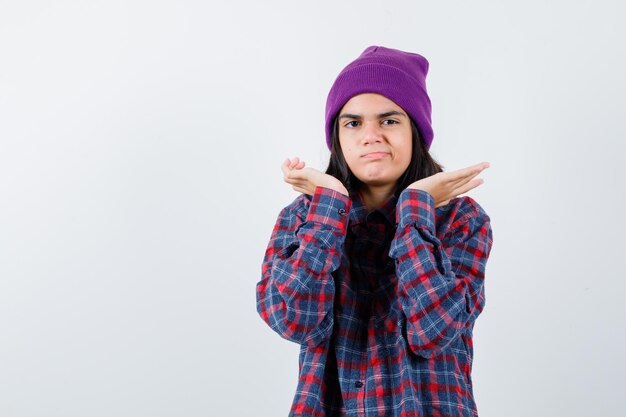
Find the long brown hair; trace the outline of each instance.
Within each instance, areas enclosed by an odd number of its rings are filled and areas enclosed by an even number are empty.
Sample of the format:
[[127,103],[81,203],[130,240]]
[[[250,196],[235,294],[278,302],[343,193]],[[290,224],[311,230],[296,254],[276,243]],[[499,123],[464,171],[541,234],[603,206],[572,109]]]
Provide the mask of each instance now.
[[[420,137],[418,130],[413,120],[411,118],[412,144],[412,151],[411,160],[407,169],[398,179],[394,193],[398,197],[402,191],[412,183],[421,179],[426,178],[444,170],[444,166],[437,162],[429,153]],[[325,173],[330,175],[341,181],[350,193],[359,190],[363,184],[351,171],[348,166],[343,155],[339,141],[339,124],[336,116],[333,121],[333,126],[331,138],[331,153],[329,163]]]

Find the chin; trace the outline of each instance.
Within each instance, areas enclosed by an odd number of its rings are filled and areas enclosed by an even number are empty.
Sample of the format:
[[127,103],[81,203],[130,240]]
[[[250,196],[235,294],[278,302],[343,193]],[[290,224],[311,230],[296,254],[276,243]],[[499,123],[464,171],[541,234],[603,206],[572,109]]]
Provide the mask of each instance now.
[[386,170],[378,169],[371,169],[364,172],[355,173],[358,179],[365,183],[383,182],[384,183],[394,181],[394,179],[397,179],[395,175]]
[[362,177],[356,176],[364,185],[378,187],[382,186],[386,186],[397,183],[398,178],[380,177]]

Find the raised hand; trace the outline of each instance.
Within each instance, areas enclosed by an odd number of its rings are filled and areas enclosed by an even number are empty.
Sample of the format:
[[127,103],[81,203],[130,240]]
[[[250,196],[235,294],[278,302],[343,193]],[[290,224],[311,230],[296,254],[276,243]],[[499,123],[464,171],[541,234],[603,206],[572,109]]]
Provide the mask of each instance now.
[[294,190],[309,195],[313,195],[316,187],[319,186],[335,190],[349,196],[348,192],[344,185],[336,178],[330,175],[321,172],[313,168],[305,167],[305,161],[300,161],[298,157],[291,159],[287,158],[281,166],[283,173],[283,177],[285,182],[291,185]]
[[488,162],[481,162],[481,163],[457,170],[448,172],[441,172],[410,184],[407,188],[420,189],[426,191],[434,197],[435,208],[446,204],[452,199],[476,187],[485,181],[479,178],[471,180],[478,174],[490,166]]

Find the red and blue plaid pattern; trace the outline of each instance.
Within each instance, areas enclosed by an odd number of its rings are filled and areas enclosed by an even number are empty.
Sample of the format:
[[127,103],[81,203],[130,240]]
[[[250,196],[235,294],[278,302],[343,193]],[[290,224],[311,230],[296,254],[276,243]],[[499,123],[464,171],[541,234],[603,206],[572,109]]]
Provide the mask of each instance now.
[[423,190],[404,189],[398,198],[390,196],[381,207],[368,213],[360,193],[348,197],[329,188],[317,187],[313,196],[302,194],[280,212],[263,260],[262,278],[256,285],[257,310],[262,319],[281,337],[301,345],[299,360],[299,379],[289,416],[340,416],[455,417],[478,416],[472,389],[471,370],[473,353],[472,332],[475,321],[485,305],[484,285],[485,267],[492,244],[491,221],[480,205],[469,196],[456,197],[447,205],[435,209],[433,197]]

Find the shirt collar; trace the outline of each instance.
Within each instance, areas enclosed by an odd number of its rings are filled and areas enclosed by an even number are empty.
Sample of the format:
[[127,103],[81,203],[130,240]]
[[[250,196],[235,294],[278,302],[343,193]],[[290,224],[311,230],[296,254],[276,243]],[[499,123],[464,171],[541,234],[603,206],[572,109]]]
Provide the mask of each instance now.
[[[350,196],[352,203],[349,220],[351,225],[357,225],[365,222],[368,215],[367,207],[366,207],[362,193],[358,190],[350,192]],[[395,212],[396,210],[397,198],[393,192],[377,209],[372,210],[372,212],[377,211],[381,213],[388,222],[390,224],[395,226],[396,217]]]

